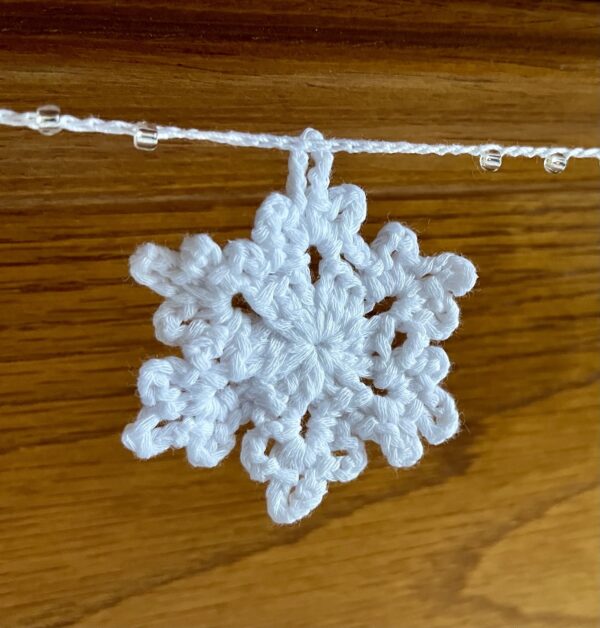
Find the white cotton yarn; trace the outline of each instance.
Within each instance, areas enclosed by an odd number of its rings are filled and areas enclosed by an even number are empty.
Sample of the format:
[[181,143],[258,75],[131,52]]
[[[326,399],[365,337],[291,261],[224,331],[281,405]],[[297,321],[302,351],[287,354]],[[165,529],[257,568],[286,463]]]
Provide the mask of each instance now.
[[[206,234],[187,237],[178,252],[152,244],[142,245],[131,258],[131,275],[166,299],[153,317],[158,340],[181,349],[181,356],[148,360],[140,370],[138,388],[143,406],[135,422],[125,428],[122,442],[141,458],[150,458],[170,448],[185,448],[191,465],[213,468],[234,448],[238,427],[251,423],[242,440],[241,461],[254,481],[267,482],[267,509],[274,522],[287,524],[300,520],[320,504],[330,482],[354,480],[366,466],[365,440],[377,442],[391,465],[404,468],[415,464],[423,454],[422,439],[436,445],[455,435],[460,424],[453,398],[439,386],[450,366],[445,350],[430,343],[447,339],[459,323],[459,311],[454,299],[470,291],[476,280],[475,268],[467,259],[447,252],[433,257],[420,257],[415,233],[396,222],[385,225],[370,246],[358,234],[366,215],[365,192],[353,185],[329,186],[332,151],[291,151],[286,194],[272,193],[258,210],[251,240],[232,240],[222,249]],[[310,250],[320,255],[319,278],[311,278]],[[300,139],[318,143],[322,134],[309,128]]]

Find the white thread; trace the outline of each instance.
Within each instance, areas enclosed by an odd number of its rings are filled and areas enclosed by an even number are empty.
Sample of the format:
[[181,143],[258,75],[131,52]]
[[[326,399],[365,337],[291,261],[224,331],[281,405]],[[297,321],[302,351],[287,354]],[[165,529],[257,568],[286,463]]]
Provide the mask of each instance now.
[[[422,438],[436,445],[455,435],[460,423],[453,398],[438,385],[448,372],[449,362],[443,349],[429,342],[447,339],[459,323],[459,310],[453,298],[467,293],[476,281],[476,270],[467,259],[448,253],[430,257],[420,257],[415,233],[396,222],[385,225],[370,246],[358,234],[367,212],[364,191],[353,185],[328,186],[333,154],[321,149],[311,152],[313,166],[308,170],[309,156],[303,149],[290,152],[287,194],[271,193],[257,212],[251,240],[234,240],[222,249],[206,234],[187,237],[177,252],[152,244],[142,245],[131,258],[131,276],[166,298],[153,317],[157,338],[168,345],[180,347],[182,356],[148,360],[140,371],[138,389],[143,406],[136,421],[125,428],[122,443],[142,458],[152,457],[172,447],[185,448],[191,465],[215,467],[234,447],[236,430],[245,423],[252,423],[242,440],[241,461],[253,479],[267,483],[268,513],[278,523],[293,523],[315,509],[327,491],[328,482],[353,480],[367,465],[364,441],[376,441],[392,466],[405,467],[415,464],[423,454]],[[321,257],[318,280],[311,280],[309,249],[314,246]],[[321,134],[309,129],[301,137],[302,145],[323,146]],[[390,309],[377,313],[377,304],[390,298],[394,301]],[[240,309],[242,297],[252,311]],[[396,347],[395,338],[406,338]]]
[[[155,125],[159,141],[179,139],[224,144],[232,146],[282,150],[287,151],[300,150],[308,152],[325,150],[331,152],[429,155],[446,156],[470,155],[480,157],[489,151],[496,151],[503,157],[546,158],[559,152],[567,160],[573,158],[594,158],[600,160],[600,147],[585,148],[581,147],[541,147],[510,145],[506,146],[491,143],[471,145],[435,143],[437,144],[388,141],[344,139],[302,138],[297,136],[277,135],[258,133],[246,133],[235,131],[209,131],[191,128],[186,129],[173,126]],[[97,133],[111,135],[128,135],[134,137],[142,124],[115,120],[108,120],[92,117],[82,119],[69,115],[61,115],[59,125],[60,129],[77,133]],[[35,112],[18,112],[8,109],[0,109],[0,125],[29,128],[35,130],[39,130]]]

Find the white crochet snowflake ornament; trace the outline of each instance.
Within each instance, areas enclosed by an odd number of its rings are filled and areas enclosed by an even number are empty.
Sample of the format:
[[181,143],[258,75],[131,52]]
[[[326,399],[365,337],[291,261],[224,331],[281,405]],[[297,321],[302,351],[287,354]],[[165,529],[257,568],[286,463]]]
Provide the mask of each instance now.
[[[207,234],[186,237],[178,253],[150,243],[139,248],[130,260],[132,277],[166,298],[153,317],[158,340],[181,349],[182,356],[148,360],[141,369],[137,386],[143,406],[135,422],[126,427],[122,441],[141,458],[150,458],[170,448],[185,448],[191,465],[213,468],[233,449],[239,427],[251,421],[252,427],[242,436],[241,461],[254,480],[269,483],[266,493],[269,515],[277,523],[292,523],[306,516],[321,502],[330,482],[356,479],[367,463],[364,441],[377,442],[390,464],[398,468],[414,465],[423,454],[422,438],[435,445],[455,435],[460,422],[453,398],[438,385],[450,367],[445,351],[429,343],[447,339],[459,323],[459,311],[453,297],[464,295],[475,285],[476,271],[467,259],[450,253],[421,258],[415,233],[396,222],[385,225],[370,246],[358,234],[366,215],[365,193],[355,185],[328,186],[333,157],[329,151],[290,152],[287,194],[272,193],[258,210],[251,240],[234,240],[221,249]],[[311,277],[311,250],[319,254],[318,278]],[[316,131],[308,130],[303,137],[321,137]]]

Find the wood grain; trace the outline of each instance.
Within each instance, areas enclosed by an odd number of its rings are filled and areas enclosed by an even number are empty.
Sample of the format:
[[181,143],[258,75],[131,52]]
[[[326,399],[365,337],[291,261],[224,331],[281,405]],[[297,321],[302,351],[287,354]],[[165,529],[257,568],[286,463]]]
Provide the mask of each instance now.
[[[277,527],[266,517],[263,486],[250,482],[235,452],[215,470],[190,469],[180,451],[142,464],[121,447],[118,433],[136,413],[135,376],[144,358],[169,352],[153,339],[151,317],[160,300],[127,278],[127,258],[138,244],[150,240],[176,247],[185,233],[210,232],[220,244],[249,233],[256,207],[269,191],[281,188],[286,171],[284,154],[175,143],[148,154],[133,150],[126,139],[61,134],[50,139],[27,131],[0,129],[0,313],[2,436],[0,443],[0,625],[8,627],[233,627],[572,628],[597,626],[600,618],[599,441],[600,303],[600,171],[596,162],[573,162],[558,178],[545,174],[539,162],[509,161],[498,174],[482,174],[473,159],[388,156],[338,156],[334,179],[364,186],[370,203],[364,236],[371,239],[386,220],[401,220],[417,230],[425,253],[454,250],[474,259],[481,275],[477,289],[462,301],[463,327],[446,345],[455,367],[446,384],[458,400],[465,424],[461,435],[447,445],[429,449],[421,465],[395,472],[372,446],[368,471],[350,485],[335,485],[315,515],[292,527]],[[70,112],[223,129],[294,133],[310,125],[329,135],[436,141],[600,145],[600,11],[594,2],[390,2],[386,1],[256,2],[45,1],[0,2],[0,105],[23,109],[54,101]]]

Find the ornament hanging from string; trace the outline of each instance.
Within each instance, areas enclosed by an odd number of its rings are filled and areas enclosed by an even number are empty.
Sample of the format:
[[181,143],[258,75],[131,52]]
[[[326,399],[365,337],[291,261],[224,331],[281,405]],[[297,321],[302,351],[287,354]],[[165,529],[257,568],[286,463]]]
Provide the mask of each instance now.
[[367,212],[365,193],[356,185],[329,185],[334,152],[477,156],[484,171],[497,171],[506,157],[541,158],[548,173],[560,173],[572,158],[600,158],[600,149],[447,144],[327,139],[311,128],[296,136],[222,132],[64,116],[56,106],[44,106],[33,112],[0,111],[0,124],[31,128],[50,136],[62,130],[132,136],[135,148],[153,151],[162,140],[181,139],[287,151],[289,168],[285,193],[271,193],[258,209],[251,238],[231,241],[221,249],[206,233],[185,238],[178,252],[153,244],[142,245],[131,257],[131,276],[166,299],[154,315],[155,334],[162,343],[179,348],[181,355],[147,361],[140,370],[138,386],[142,407],[136,420],[124,429],[122,443],[142,458],[150,458],[170,448],[185,448],[191,465],[213,468],[234,448],[239,427],[249,425],[242,439],[241,462],[254,480],[267,483],[267,505],[270,516],[278,523],[292,523],[306,516],[322,501],[330,482],[354,480],[367,465],[366,441],[376,442],[393,467],[410,467],[423,456],[423,442],[439,444],[456,435],[461,422],[453,398],[440,385],[449,370],[448,356],[437,343],[448,338],[460,323],[456,299],[470,291],[476,282],[476,270],[469,260],[451,253],[422,257],[413,231],[396,222],[386,224],[370,245],[358,234]]

